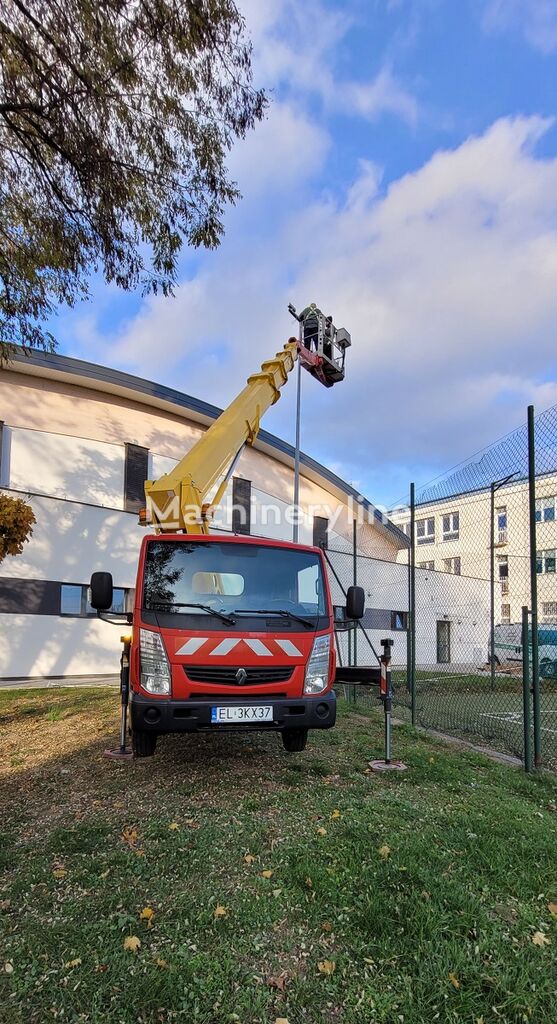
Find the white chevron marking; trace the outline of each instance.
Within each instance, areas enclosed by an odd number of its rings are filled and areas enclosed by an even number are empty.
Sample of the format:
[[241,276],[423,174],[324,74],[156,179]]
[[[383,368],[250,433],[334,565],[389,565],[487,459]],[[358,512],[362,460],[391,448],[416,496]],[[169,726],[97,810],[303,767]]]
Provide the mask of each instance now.
[[288,639],[277,639],[276,642],[279,647],[288,655],[294,657],[298,656],[302,656],[302,652],[295,646],[295,644]]
[[226,655],[237,646],[241,638],[230,638],[230,637],[221,641],[214,650],[210,652],[210,656],[222,656]]
[[253,653],[259,656],[272,656],[272,653],[261,640],[257,639],[245,639],[245,643],[249,646]]
[[194,655],[200,647],[208,640],[208,637],[192,637],[185,642],[176,652],[176,655]]

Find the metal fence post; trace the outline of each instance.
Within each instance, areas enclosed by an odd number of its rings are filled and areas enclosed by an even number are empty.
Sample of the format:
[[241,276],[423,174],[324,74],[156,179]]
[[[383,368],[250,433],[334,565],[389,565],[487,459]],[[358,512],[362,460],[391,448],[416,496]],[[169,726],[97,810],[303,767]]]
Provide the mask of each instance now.
[[523,719],[524,741],[524,765],[525,771],[530,772],[532,768],[531,731],[530,686],[529,627],[529,623],[528,619],[529,611],[527,607],[523,605],[522,610],[522,652],[523,674]]
[[532,651],[532,685],[533,707],[534,741],[534,764],[537,768],[541,763],[540,681],[539,676],[538,598],[537,585],[537,550],[536,505],[535,486],[536,482],[535,467],[535,434],[534,405],[529,405],[528,410],[528,466],[529,488],[529,528],[530,550],[530,581],[531,603]]
[[410,483],[410,539],[409,562],[409,609],[408,622],[409,638],[410,672],[409,678],[411,699],[411,719],[412,725],[416,724],[415,666],[416,658],[416,611],[415,586],[415,483]]

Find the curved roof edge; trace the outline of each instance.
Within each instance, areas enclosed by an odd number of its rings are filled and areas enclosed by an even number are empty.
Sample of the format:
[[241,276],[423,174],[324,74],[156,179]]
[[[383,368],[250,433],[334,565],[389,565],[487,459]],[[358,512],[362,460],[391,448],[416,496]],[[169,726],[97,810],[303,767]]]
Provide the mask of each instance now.
[[[86,386],[104,385],[104,390],[115,393],[131,392],[154,405],[169,406],[189,412],[191,418],[206,425],[218,418],[223,409],[169,387],[114,369],[68,356],[38,351],[29,352],[17,351],[11,366],[36,375],[44,371],[53,379],[81,378],[77,383]],[[390,540],[401,548],[408,547],[409,542],[407,536],[364,496],[330,470],[305,453],[300,452],[300,462],[309,478],[326,481],[345,496],[360,504],[379,530],[385,530]],[[282,461],[293,467],[295,456],[295,449],[291,444],[261,428],[254,446],[257,449],[278,454]],[[5,369],[10,369],[9,363]]]

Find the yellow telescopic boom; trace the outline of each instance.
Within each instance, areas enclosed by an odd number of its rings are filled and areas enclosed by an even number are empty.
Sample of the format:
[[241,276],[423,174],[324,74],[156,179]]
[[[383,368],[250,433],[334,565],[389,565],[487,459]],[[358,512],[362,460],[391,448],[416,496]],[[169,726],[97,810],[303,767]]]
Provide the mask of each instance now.
[[[281,389],[286,382],[298,356],[298,342],[292,337],[274,359],[264,362],[259,372],[250,376],[244,389],[222,413],[172,471],[153,481],[146,481],[145,490],[147,505],[144,521],[153,523],[157,533],[184,531],[191,534],[205,534],[209,532],[209,522],[214,508],[221,500],[243,446],[254,442],[263,416],[269,407],[278,401]],[[207,505],[207,497],[218,483],[218,488],[211,502]]]

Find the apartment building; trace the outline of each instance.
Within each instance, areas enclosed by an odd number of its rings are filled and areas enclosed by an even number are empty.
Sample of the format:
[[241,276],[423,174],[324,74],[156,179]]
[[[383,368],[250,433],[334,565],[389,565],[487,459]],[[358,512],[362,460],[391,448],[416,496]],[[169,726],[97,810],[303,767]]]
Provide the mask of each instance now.
[[[436,498],[433,487],[429,500],[416,505],[416,567],[436,572],[466,576],[489,582],[493,573],[495,584],[495,623],[520,622],[522,605],[530,605],[530,573],[529,500],[527,480],[520,479],[493,486],[475,491]],[[557,503],[557,472],[537,477],[536,486],[536,508],[538,608],[540,622],[557,622],[557,586],[556,563],[557,537],[556,507]],[[391,512],[391,519],[410,536],[410,509],[399,509]],[[406,561],[406,552],[400,552],[399,559]]]

